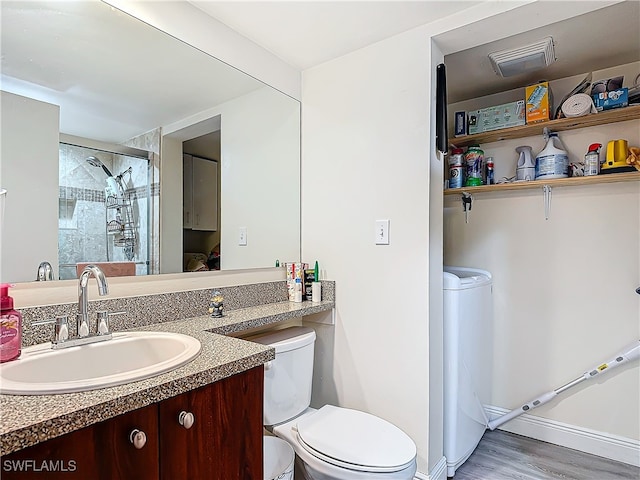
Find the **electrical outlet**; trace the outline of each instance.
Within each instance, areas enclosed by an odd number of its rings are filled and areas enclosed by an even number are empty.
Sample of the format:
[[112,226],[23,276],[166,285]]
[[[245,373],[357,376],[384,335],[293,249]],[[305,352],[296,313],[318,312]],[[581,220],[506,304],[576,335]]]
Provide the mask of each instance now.
[[247,227],[240,227],[239,230],[238,245],[241,246],[247,246]]
[[376,220],[375,225],[375,245],[389,245],[389,219],[385,220]]

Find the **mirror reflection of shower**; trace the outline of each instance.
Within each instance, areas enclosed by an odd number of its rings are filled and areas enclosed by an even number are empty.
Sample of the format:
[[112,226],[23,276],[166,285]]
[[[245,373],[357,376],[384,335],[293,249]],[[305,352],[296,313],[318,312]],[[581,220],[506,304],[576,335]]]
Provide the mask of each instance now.
[[[77,278],[78,265],[85,263],[117,262],[118,268],[128,271],[135,268],[135,275],[145,275],[149,273],[149,240],[150,204],[154,201],[151,197],[150,178],[150,167],[148,154],[139,150],[123,153],[123,147],[115,146],[112,151],[87,147],[61,142],[59,162],[59,227],[58,231],[59,253],[59,270],[61,279]],[[127,266],[121,265],[125,261]]]
[[[136,220],[133,209],[133,205],[135,193],[131,194],[127,189],[123,179],[124,175],[128,174],[130,182],[132,170],[130,166],[115,177],[99,158],[95,156],[89,156],[86,160],[89,164],[95,167],[101,168],[107,176],[106,180],[105,195],[106,217],[106,234],[112,236],[114,246],[123,248],[124,254],[127,259],[132,262],[135,258],[136,236]],[[107,261],[109,259],[107,249]]]

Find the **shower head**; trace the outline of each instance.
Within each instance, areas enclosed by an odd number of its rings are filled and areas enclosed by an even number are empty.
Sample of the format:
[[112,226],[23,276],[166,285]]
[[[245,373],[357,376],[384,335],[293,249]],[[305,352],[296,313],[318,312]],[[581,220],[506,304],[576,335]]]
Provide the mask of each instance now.
[[103,169],[103,170],[107,175],[109,177],[113,177],[112,173],[109,170],[98,158],[94,156],[91,156],[85,159],[91,165],[95,167],[99,167]]

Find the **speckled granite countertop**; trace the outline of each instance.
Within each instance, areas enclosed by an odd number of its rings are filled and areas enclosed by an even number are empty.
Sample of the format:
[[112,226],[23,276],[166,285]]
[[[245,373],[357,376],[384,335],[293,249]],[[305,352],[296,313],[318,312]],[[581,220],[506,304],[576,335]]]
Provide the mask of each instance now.
[[201,342],[201,353],[191,362],[175,370],[147,379],[118,386],[84,392],[56,395],[21,396],[17,395],[0,395],[0,455],[4,455],[38,443],[206,385],[263,364],[274,358],[274,350],[270,347],[223,335],[330,310],[334,305],[333,301],[293,303],[287,301],[234,310],[217,319],[205,316],[155,324],[134,329],[140,331],[158,331],[182,333],[193,336]]

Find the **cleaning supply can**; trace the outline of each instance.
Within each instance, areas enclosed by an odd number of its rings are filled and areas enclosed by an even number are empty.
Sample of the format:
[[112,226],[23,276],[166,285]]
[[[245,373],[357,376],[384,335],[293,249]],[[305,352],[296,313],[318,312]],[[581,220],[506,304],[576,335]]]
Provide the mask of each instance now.
[[463,150],[458,148],[452,150],[452,153],[449,157],[449,188],[460,188],[464,186],[464,168],[463,163],[464,159]]
[[490,185],[495,184],[494,165],[493,157],[487,157],[486,160],[486,179],[485,183],[486,185]]
[[466,165],[466,177],[465,186],[478,186],[482,185],[482,176],[484,165],[484,151],[477,145],[471,145],[468,149],[464,156]]
[[541,179],[564,178],[568,177],[569,165],[567,150],[563,149],[557,133],[549,133],[547,142],[543,150],[536,156],[535,167],[535,179]]
[[584,168],[584,176],[591,176],[598,175],[600,170],[600,163],[599,152],[602,144],[597,143],[589,145],[588,151],[585,155]]

